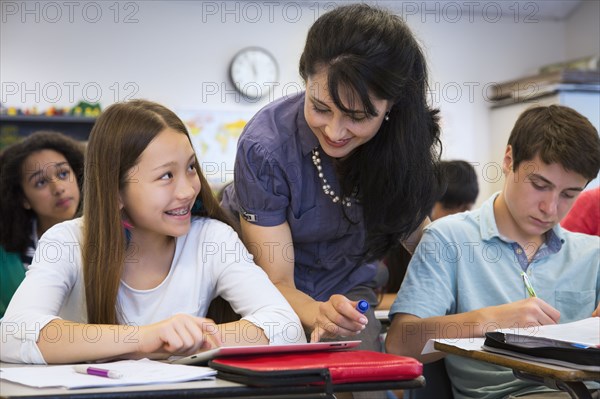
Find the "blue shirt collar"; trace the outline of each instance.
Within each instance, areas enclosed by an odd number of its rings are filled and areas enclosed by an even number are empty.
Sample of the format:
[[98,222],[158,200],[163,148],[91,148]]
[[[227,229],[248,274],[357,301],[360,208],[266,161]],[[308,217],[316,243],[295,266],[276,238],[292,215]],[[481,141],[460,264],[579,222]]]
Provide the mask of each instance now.
[[494,201],[501,192],[496,192],[487,200],[483,203],[480,209],[479,215],[480,221],[480,232],[482,240],[488,241],[496,237],[500,238],[504,241],[510,241],[500,235],[495,219],[493,207]]
[[563,231],[559,223],[546,233],[546,244],[551,252],[554,253],[558,252],[562,247],[565,241]]

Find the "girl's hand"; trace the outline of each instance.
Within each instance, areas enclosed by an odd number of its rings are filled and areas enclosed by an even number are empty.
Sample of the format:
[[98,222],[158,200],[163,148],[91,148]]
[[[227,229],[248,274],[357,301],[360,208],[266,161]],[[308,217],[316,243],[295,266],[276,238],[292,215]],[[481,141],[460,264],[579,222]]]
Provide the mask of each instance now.
[[324,338],[333,338],[339,336],[343,337],[355,335],[361,332],[365,327],[368,322],[368,318],[356,309],[357,301],[352,301],[342,295],[331,295],[329,301],[318,303],[318,313],[316,319],[315,327],[311,334],[311,342],[317,342]]
[[139,341],[139,352],[143,354],[160,353],[165,353],[176,355],[188,356],[199,352],[221,346],[222,344],[216,324],[210,319],[196,317],[185,314],[176,314],[168,319],[149,325],[144,326],[140,328]]

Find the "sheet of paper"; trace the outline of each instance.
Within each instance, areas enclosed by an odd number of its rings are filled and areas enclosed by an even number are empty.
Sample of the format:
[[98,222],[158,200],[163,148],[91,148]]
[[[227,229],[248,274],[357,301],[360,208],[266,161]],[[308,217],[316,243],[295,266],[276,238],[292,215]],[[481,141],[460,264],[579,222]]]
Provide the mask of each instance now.
[[585,319],[569,323],[531,327],[530,328],[510,329],[512,328],[497,330],[504,333],[508,333],[528,336],[532,336],[548,338],[556,340],[585,344],[591,346],[600,345],[600,317],[591,317]]
[[[554,325],[537,326],[529,328],[511,329],[503,329],[497,330],[505,333],[509,333],[530,336],[543,337],[558,340],[579,343],[589,345],[600,345],[600,317],[592,317],[574,322]],[[485,338],[465,338],[461,339],[430,339],[426,344],[421,354],[439,352],[433,348],[435,340],[436,341],[466,350],[482,350],[482,348]]]
[[77,373],[72,365],[8,367],[0,368],[0,378],[21,384],[38,388],[63,387],[70,389],[100,387],[169,383],[189,381],[212,378],[216,375],[216,371],[207,367],[176,365],[145,359],[140,360],[130,360],[98,364],[89,364],[90,367],[112,370],[122,373],[124,378],[115,379]]

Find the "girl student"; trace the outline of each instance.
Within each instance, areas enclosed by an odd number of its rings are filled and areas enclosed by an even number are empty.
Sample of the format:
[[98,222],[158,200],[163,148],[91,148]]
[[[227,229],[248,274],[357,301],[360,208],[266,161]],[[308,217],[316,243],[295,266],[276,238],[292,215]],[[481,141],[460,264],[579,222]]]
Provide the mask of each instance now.
[[[426,62],[417,41],[401,18],[387,11],[363,3],[337,7],[320,16],[310,28],[299,65],[299,72],[306,85],[306,92],[277,100],[260,110],[246,126],[238,142],[233,185],[226,188],[222,201],[223,206],[239,214],[243,239],[255,258],[297,312],[308,335],[315,341],[325,338],[349,337],[362,340],[362,349],[379,350],[380,325],[372,312],[378,300],[375,289],[386,284],[385,268],[380,261],[392,247],[404,244],[410,251],[418,241],[438,191],[438,176],[435,165],[439,157],[439,133],[437,111],[429,108],[426,101],[427,73]],[[362,315],[356,308],[359,298],[371,302],[371,309]]]
[[32,259],[39,240],[43,233],[55,224],[74,218],[80,211],[84,164],[84,149],[83,144],[59,132],[47,131],[37,131],[18,142],[4,148],[0,154],[0,191],[2,198],[0,205],[0,269],[2,276],[0,280],[0,317],[2,317],[15,291],[24,278]]
[[[45,249],[44,256],[35,259],[24,281],[15,294],[1,323],[3,346],[0,357],[2,361],[30,363],[68,363],[115,358],[163,358],[173,355],[187,355],[217,346],[305,342],[297,316],[263,271],[254,264],[218,205],[201,171],[185,126],[175,114],[159,104],[142,100],[111,105],[98,118],[90,135],[85,164],[85,199],[83,217],[56,225],[42,237],[38,251]],[[238,321],[219,325],[204,317],[211,299],[222,296],[242,318]]]

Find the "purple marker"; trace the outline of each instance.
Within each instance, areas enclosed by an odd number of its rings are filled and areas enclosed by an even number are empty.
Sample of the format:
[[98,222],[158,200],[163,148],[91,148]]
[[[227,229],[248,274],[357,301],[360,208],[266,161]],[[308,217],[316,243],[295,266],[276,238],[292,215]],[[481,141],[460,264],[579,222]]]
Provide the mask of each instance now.
[[369,308],[369,303],[365,300],[359,300],[357,304],[356,308],[359,312],[364,314]]
[[104,369],[100,368],[91,367],[86,365],[74,365],[73,368],[77,373],[91,375],[115,379],[119,379],[123,377],[121,373],[111,370]]

